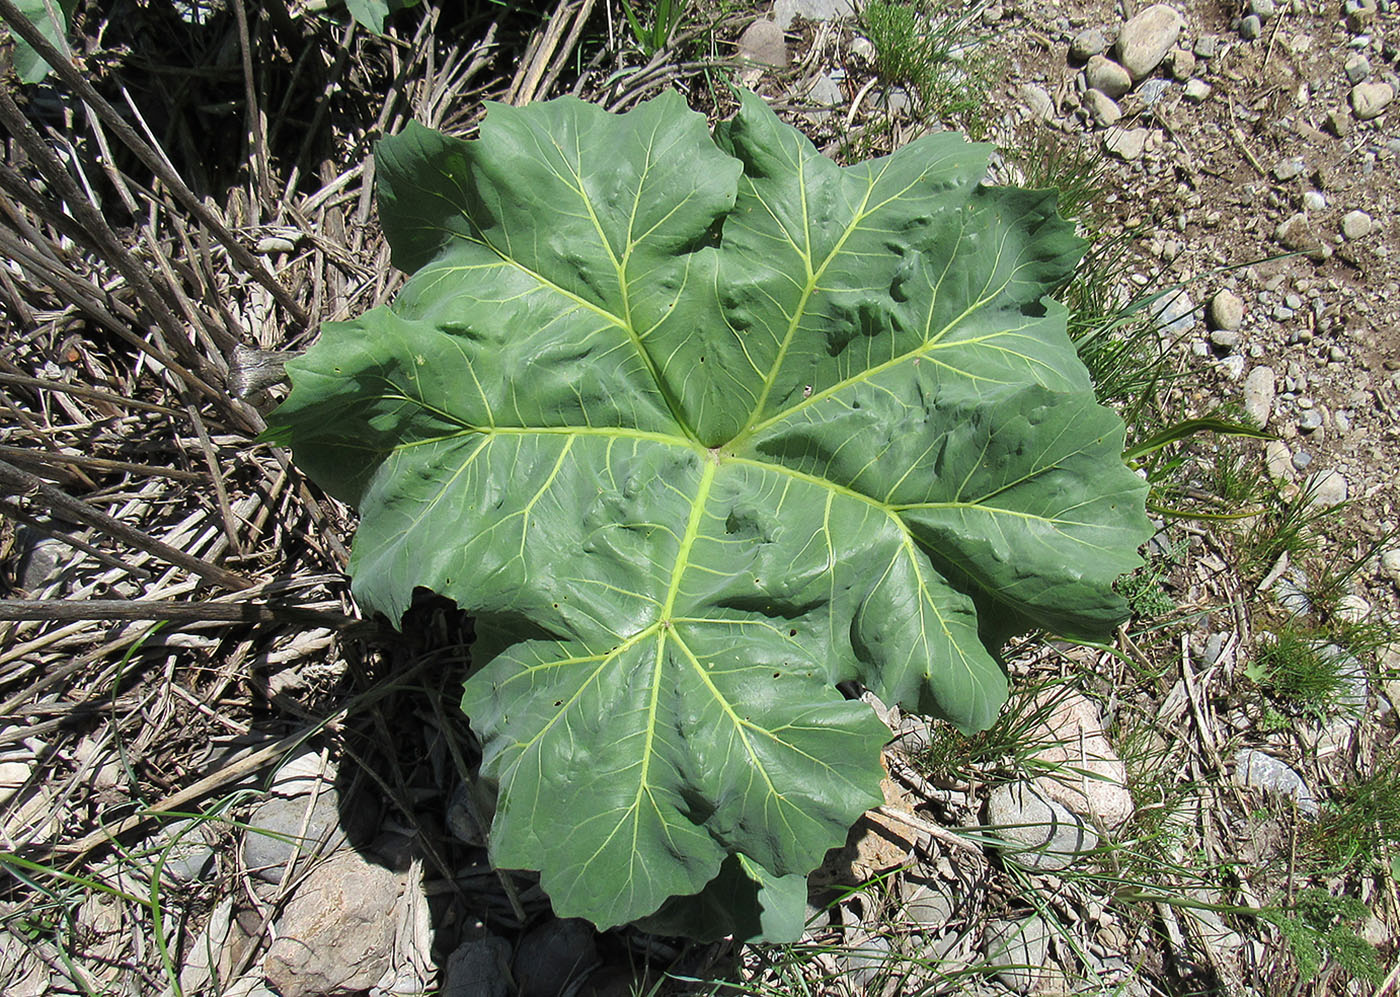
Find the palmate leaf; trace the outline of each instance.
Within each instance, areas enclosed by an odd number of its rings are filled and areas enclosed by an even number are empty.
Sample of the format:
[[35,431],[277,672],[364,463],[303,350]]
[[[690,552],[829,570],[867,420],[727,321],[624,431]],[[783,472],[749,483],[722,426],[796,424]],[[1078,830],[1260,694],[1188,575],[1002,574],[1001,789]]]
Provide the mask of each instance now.
[[[467,681],[464,703],[500,791],[490,850],[499,867],[538,869],[557,912],[611,926],[657,913],[657,923],[707,919],[695,932],[792,933],[800,923],[800,880],[880,796],[882,723],[835,687],[847,679],[971,731],[988,725],[1005,698],[1005,676],[987,639],[1038,625],[1066,634],[1102,634],[1127,613],[1111,586],[1148,536],[1144,483],[1122,465],[1123,425],[1095,402],[1058,304],[1041,296],[1076,262],[1082,246],[1054,211],[1055,194],[980,187],[989,151],[951,134],[928,136],[882,160],[839,169],[752,95],[715,135],[672,93],[619,116],[571,99],[490,111],[474,143],[413,127],[379,145],[380,213],[398,265],[413,275],[392,306],[324,329],[320,342],[290,369],[294,389],[271,423],[314,480],[361,511],[351,568],[356,599],[397,621],[420,585],[457,601],[505,648]],[[751,910],[715,919],[744,896]]]

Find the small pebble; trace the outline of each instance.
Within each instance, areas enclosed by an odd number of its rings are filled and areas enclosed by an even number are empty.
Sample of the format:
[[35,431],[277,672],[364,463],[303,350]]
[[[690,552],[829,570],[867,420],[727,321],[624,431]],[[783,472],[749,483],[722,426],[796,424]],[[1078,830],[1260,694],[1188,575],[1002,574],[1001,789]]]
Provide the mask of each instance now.
[[1306,163],[1303,157],[1292,157],[1281,161],[1274,166],[1273,175],[1280,182],[1291,180],[1303,174],[1306,170]]
[[1203,59],[1211,59],[1217,55],[1219,48],[1219,38],[1214,35],[1203,35],[1196,40],[1193,49],[1195,55]]
[[1344,64],[1344,71],[1352,84],[1358,84],[1365,80],[1371,73],[1371,66],[1369,61],[1363,54],[1355,53],[1347,58]]
[[1238,330],[1242,324],[1244,313],[1244,303],[1240,298],[1228,289],[1221,289],[1212,296],[1208,306],[1208,317],[1211,327],[1218,330],[1233,331]]
[[1353,210],[1344,215],[1341,224],[1341,230],[1344,237],[1349,241],[1353,241],[1364,238],[1372,232],[1373,226],[1373,220],[1366,212],[1359,210]]
[[1069,52],[1070,58],[1076,62],[1084,62],[1093,56],[1103,54],[1107,49],[1107,41],[1102,30],[1098,28],[1088,28],[1078,33],[1071,42]]
[[1262,26],[1261,19],[1256,14],[1251,14],[1241,19],[1239,27],[1239,33],[1242,39],[1247,41],[1251,41],[1259,38],[1262,31]]
[[1267,21],[1274,17],[1277,9],[1274,0],[1250,0],[1248,7],[1251,14],[1258,17],[1261,21]]
[[1197,78],[1186,81],[1184,92],[1186,99],[1194,103],[1201,103],[1209,97],[1213,88],[1207,83]]
[[1317,191],[1306,191],[1303,196],[1302,201],[1304,209],[1308,211],[1317,212],[1325,210],[1326,206],[1326,200],[1324,195]]

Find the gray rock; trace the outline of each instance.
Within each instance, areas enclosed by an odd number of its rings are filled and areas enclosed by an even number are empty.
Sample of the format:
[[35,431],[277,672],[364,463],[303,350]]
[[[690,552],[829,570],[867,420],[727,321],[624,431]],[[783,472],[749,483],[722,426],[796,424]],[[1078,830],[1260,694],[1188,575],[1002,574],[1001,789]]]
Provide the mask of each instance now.
[[1182,48],[1175,48],[1167,56],[1168,69],[1173,79],[1179,82],[1186,82],[1194,76],[1197,66],[1197,58],[1190,50]]
[[1241,785],[1293,797],[1300,812],[1314,816],[1318,811],[1318,805],[1312,792],[1299,774],[1284,762],[1256,749],[1242,747],[1235,757],[1234,780]]
[[29,528],[21,526],[16,532],[16,545],[21,551],[17,576],[19,587],[29,592],[35,592],[43,589],[59,579],[65,566],[75,560],[75,551],[62,541],[44,536]]
[[1044,87],[1034,84],[1024,84],[1020,89],[1021,100],[1034,119],[1042,121],[1051,121],[1055,116],[1055,107],[1052,99]]
[[521,997],[560,997],[572,982],[582,979],[599,964],[595,932],[591,925],[581,919],[553,919],[532,930],[521,939],[514,960],[514,973]]
[[1325,196],[1321,192],[1314,190],[1310,190],[1303,193],[1302,202],[1304,210],[1308,212],[1320,212],[1326,209],[1327,204]]
[[[811,103],[826,108],[835,107],[845,102],[845,96],[839,83],[829,75],[823,75],[818,77],[807,93],[806,100]],[[828,116],[830,112],[821,112],[814,116],[821,118]]]
[[164,851],[164,869],[178,880],[185,882],[200,881],[216,869],[214,850],[205,839],[202,830],[204,822],[191,819],[185,819],[172,822],[164,827],[157,837],[147,842],[146,848]]
[[1196,77],[1187,81],[1184,88],[1184,96],[1189,102],[1200,103],[1208,99],[1212,91],[1212,86]]
[[1166,93],[1171,87],[1171,81],[1165,79],[1157,78],[1143,81],[1137,91],[1138,97],[1148,106],[1155,105]]
[[1121,30],[1115,46],[1119,61],[1135,81],[1143,79],[1152,73],[1177,41],[1184,25],[1182,18],[1173,8],[1164,4],[1154,4],[1141,11],[1127,22]]
[[1274,0],[1249,0],[1248,9],[1250,14],[1257,16],[1263,22],[1267,22],[1275,16],[1277,9]]
[[[468,784],[464,782],[458,784],[449,799],[445,817],[447,826],[452,835],[465,844],[480,847],[486,845],[486,836],[493,814],[485,813],[477,814]],[[485,827],[479,826],[478,818],[484,823]]]
[[1039,988],[1045,980],[1051,929],[1042,917],[1034,915],[1017,920],[998,920],[990,922],[985,929],[984,950],[989,967],[1005,967],[996,971],[995,976],[1007,986],[1018,993],[1027,994]]
[[1392,548],[1383,552],[1381,556],[1381,568],[1394,585],[1400,588],[1400,548]]
[[953,918],[954,904],[940,880],[929,877],[906,877],[902,885],[903,908],[907,918],[917,926],[916,930],[929,934],[941,932]]
[[[1360,716],[1367,706],[1369,698],[1369,681],[1365,665],[1352,653],[1336,644],[1326,643],[1318,648],[1319,656],[1333,665],[1341,686],[1334,704],[1340,712],[1352,717]],[[1360,599],[1361,605],[1352,604],[1346,622],[1359,623],[1373,608]],[[1342,617],[1346,611],[1339,603],[1338,615]],[[1343,600],[1357,600],[1359,597],[1348,595]]]
[[1099,842],[1097,833],[1064,807],[1041,796],[1027,782],[1000,785],[991,793],[987,807],[989,831],[1001,842],[997,846],[1004,859],[1031,871],[1054,871],[1066,868],[1079,858],[1081,854],[1097,847]]
[[449,955],[445,969],[441,997],[506,997],[509,991],[508,979],[511,951],[510,944],[503,938],[489,934],[465,941]]
[[1240,344],[1240,333],[1224,330],[1217,330],[1210,333],[1209,338],[1212,346],[1222,353],[1231,353]]
[[1391,84],[1384,82],[1360,83],[1351,90],[1350,101],[1355,116],[1360,120],[1370,120],[1382,114],[1394,99],[1395,91]]
[[845,949],[839,959],[842,970],[849,976],[850,992],[860,994],[879,991],[873,989],[878,980],[889,975],[892,956],[892,951],[889,939],[881,935],[864,935],[851,940],[849,947]]
[[1298,427],[1302,432],[1310,433],[1322,428],[1324,420],[1322,414],[1315,409],[1302,412],[1298,420]]
[[1343,68],[1348,79],[1353,85],[1361,83],[1369,77],[1371,72],[1371,65],[1366,56],[1360,53],[1353,53],[1345,60]]
[[1293,454],[1291,458],[1291,464],[1297,471],[1305,471],[1313,462],[1313,457],[1307,450],[1300,450]]
[[1242,326],[1244,313],[1244,302],[1229,289],[1220,289],[1212,296],[1207,309],[1207,319],[1213,329],[1234,332]]
[[1373,229],[1373,221],[1370,215],[1360,210],[1352,210],[1344,215],[1341,222],[1341,232],[1348,241],[1353,241],[1365,238],[1370,235]]
[[1092,119],[1098,127],[1109,127],[1117,123],[1122,118],[1122,112],[1117,103],[1107,95],[1096,89],[1089,89],[1084,95],[1084,106]]
[[740,37],[737,47],[737,54],[740,59],[754,64],[775,68],[783,68],[789,62],[784,30],[775,22],[766,18],[760,18],[749,25]]
[[1219,53],[1219,38],[1214,35],[1202,35],[1196,39],[1193,49],[1194,54],[1200,58],[1211,59]]
[[1258,366],[1250,370],[1244,381],[1243,388],[1244,411],[1261,428],[1267,426],[1271,415],[1274,401],[1276,376],[1275,371],[1267,366]]
[[1256,15],[1250,14],[1241,19],[1239,26],[1239,32],[1240,36],[1243,40],[1250,41],[1258,39],[1262,32],[1262,23],[1260,18]]
[[1121,97],[1131,90],[1133,81],[1127,70],[1121,65],[1102,55],[1097,55],[1089,59],[1085,69],[1085,77],[1089,88],[1097,90],[1113,99]]
[[[252,874],[269,883],[281,882],[284,868],[295,850],[301,857],[297,863],[300,868],[312,853],[332,851],[345,842],[347,836],[341,827],[337,793],[327,788],[319,794],[308,819],[306,813],[310,801],[308,796],[288,797],[271,797],[258,807],[248,819],[249,830],[245,832],[243,851],[244,865]],[[306,825],[302,841],[297,840],[305,817]],[[319,843],[324,840],[326,844],[323,849]]]
[[1101,55],[1107,51],[1108,44],[1103,31],[1099,28],[1093,27],[1081,31],[1075,35],[1070,44],[1069,51],[1069,58],[1076,62],[1083,62],[1097,55]]
[[1186,290],[1182,288],[1168,293],[1152,306],[1160,335],[1165,337],[1178,338],[1186,336],[1196,326],[1196,305]]
[[382,867],[369,864],[354,852],[346,851],[317,866],[299,885],[278,921],[276,938],[263,960],[265,978],[284,997],[349,997],[374,985],[389,968],[396,924],[392,912],[400,891],[398,878]]
[[1305,213],[1299,212],[1290,217],[1278,226],[1275,231],[1275,239],[1286,249],[1302,253],[1314,259],[1324,259],[1330,257],[1331,251],[1322,241]]
[[816,22],[853,17],[855,12],[853,0],[776,0],[774,7],[774,19],[781,28],[786,29],[790,26],[794,17],[799,16],[807,20]]
[[1306,163],[1303,157],[1292,157],[1280,161],[1275,165],[1272,172],[1276,180],[1283,182],[1294,179],[1307,171]]

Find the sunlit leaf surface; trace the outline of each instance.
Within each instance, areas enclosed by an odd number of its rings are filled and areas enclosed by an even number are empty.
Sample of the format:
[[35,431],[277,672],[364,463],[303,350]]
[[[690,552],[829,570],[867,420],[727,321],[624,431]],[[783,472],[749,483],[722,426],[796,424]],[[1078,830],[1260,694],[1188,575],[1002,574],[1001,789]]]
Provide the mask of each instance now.
[[801,890],[784,885],[813,868],[879,794],[884,726],[835,687],[845,679],[970,731],[988,725],[1005,698],[1005,676],[984,636],[1040,625],[1065,634],[1101,634],[1126,614],[1111,586],[1149,534],[1142,482],[1122,464],[1122,423],[1096,402],[1065,330],[1065,309],[1041,295],[1075,263],[1082,246],[1054,211],[1055,194],[980,187],[989,151],[948,133],[923,138],[887,158],[840,169],[751,95],[716,135],[672,93],[621,116],[572,100],[491,111],[473,143],[414,127],[379,145],[380,213],[398,265],[413,275],[392,306],[325,329],[317,346],[290,368],[295,390],[271,421],[312,478],[361,511],[351,568],[357,600],[397,621],[420,585],[457,601],[506,647],[469,679],[463,704],[486,748],[484,770],[501,788],[490,848],[498,866],[537,869],[558,912],[611,926],[652,914],[669,898],[695,894],[730,870],[689,907],[782,904],[760,918],[765,932],[801,924]]

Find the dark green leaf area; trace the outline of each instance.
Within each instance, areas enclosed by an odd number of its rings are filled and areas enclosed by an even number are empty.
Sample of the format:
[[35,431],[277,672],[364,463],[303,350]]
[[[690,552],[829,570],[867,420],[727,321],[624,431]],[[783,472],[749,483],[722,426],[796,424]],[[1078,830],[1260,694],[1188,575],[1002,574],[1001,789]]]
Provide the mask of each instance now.
[[724,863],[719,874],[698,894],[675,897],[665,903],[657,913],[641,920],[638,925],[644,930],[661,935],[688,935],[704,943],[732,936],[758,942],[783,942],[798,938],[804,929],[807,911],[808,889],[806,877],[798,875],[775,877],[743,855],[731,855]]
[[980,187],[987,151],[952,135],[927,136],[883,160],[839,169],[751,94],[714,139],[675,94],[617,116],[572,100],[490,111],[478,141],[462,142],[416,127],[379,145],[380,211],[398,264],[412,275],[392,305],[330,327],[290,372],[294,389],[269,422],[313,479],[360,510],[350,569],[357,601],[398,621],[419,586],[456,600],[494,639],[463,699],[501,793],[490,845],[498,866],[538,869],[557,910],[605,924],[712,909],[720,897],[749,897],[732,930],[795,933],[797,883],[880,796],[880,747],[888,734],[869,710],[837,693],[845,680],[970,731],[990,725],[1007,692],[997,654],[1002,638],[1037,624],[1070,634],[1104,634],[1125,614],[1111,584],[1152,531],[1143,511],[1146,485],[1122,465],[1122,423],[1098,405],[1065,330],[1065,309],[1041,295],[1075,263],[1081,244],[1053,211],[1054,195]]
[[483,771],[500,783],[500,805],[492,831],[492,861],[507,867],[540,867],[543,885],[560,916],[586,916],[601,926],[623,923],[653,912],[670,896],[696,893],[717,875],[727,853],[742,852],[778,875],[802,875],[866,808],[879,803],[880,749],[889,732],[862,704],[845,700],[825,680],[824,669],[783,640],[745,641],[746,657],[735,657],[738,623],[681,622],[651,626],[613,647],[592,649],[577,643],[529,642],[507,651],[468,682],[464,706],[487,746]]

